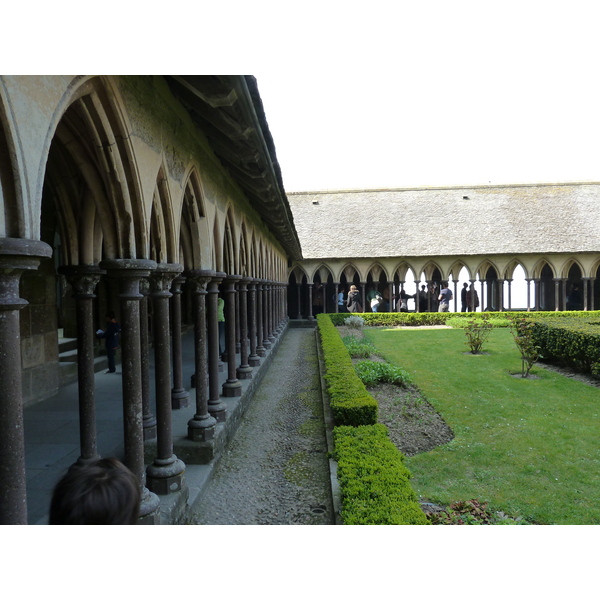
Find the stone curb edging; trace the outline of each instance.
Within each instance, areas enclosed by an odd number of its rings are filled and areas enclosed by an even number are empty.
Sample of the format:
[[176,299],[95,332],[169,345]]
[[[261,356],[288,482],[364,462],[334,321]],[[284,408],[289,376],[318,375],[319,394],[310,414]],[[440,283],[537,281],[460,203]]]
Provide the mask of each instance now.
[[335,525],[342,525],[341,516],[341,494],[337,474],[337,463],[332,457],[334,449],[332,430],[334,425],[326,390],[326,383],[324,377],[324,359],[319,339],[319,335],[318,328],[315,328],[315,342],[317,351],[321,394],[323,405],[327,447],[329,456],[329,461],[330,481],[332,497]]

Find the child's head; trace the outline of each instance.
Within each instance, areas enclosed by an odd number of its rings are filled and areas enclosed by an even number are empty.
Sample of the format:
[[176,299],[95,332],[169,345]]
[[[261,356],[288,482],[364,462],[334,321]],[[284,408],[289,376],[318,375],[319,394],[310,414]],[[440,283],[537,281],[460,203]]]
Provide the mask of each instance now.
[[136,524],[140,502],[140,488],[139,483],[131,471],[115,458],[103,458],[86,465],[74,465],[63,477],[55,487],[51,503],[49,523],[53,525],[99,525]]

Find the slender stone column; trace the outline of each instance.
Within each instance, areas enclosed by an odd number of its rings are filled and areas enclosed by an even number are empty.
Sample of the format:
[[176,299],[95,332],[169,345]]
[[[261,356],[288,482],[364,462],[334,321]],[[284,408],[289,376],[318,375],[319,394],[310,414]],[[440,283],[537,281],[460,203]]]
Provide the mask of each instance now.
[[535,278],[533,279],[534,283],[534,309],[535,311],[539,311],[541,307],[540,294],[541,296],[540,284],[540,280],[539,278]]
[[[363,313],[367,313],[366,300],[366,282],[358,282],[361,287],[361,295],[362,301]],[[370,305],[369,307],[369,313],[370,311]]]
[[486,308],[488,307],[484,307],[484,280],[480,280],[481,291],[480,296],[480,312],[484,312],[484,308],[488,309]]
[[263,327],[263,339],[262,344],[265,349],[268,350],[271,348],[271,342],[269,338],[269,313],[268,290],[268,280],[262,280],[262,313],[263,317],[262,321]]
[[506,280],[508,283],[508,310],[511,311],[512,309],[512,304],[511,289],[512,279],[508,279]]
[[280,334],[282,329],[281,322],[281,299],[280,295],[281,289],[279,283],[274,283],[274,328],[276,336]]
[[[273,282],[272,289],[272,319],[273,317],[272,326],[273,335],[276,339],[280,334],[279,319],[279,288],[277,282]],[[314,320],[314,314],[313,317]]]
[[[289,321],[288,312],[288,306],[287,302],[288,294],[288,287],[289,287],[287,283],[280,283],[280,304],[281,326],[282,332],[285,327],[285,324]],[[327,313],[327,304],[326,297],[327,293],[326,284],[323,284],[323,310]]]
[[554,283],[555,299],[555,311],[560,311],[560,285],[561,279],[559,278],[553,278]]
[[192,290],[195,336],[195,368],[196,412],[194,416],[188,423],[188,439],[195,441],[206,441],[214,438],[215,427],[217,422],[208,411],[208,393],[209,383],[207,349],[207,323],[206,304],[207,286],[215,275],[213,270],[195,270],[187,273],[187,280]]
[[235,353],[239,354],[241,350],[240,333],[240,297],[239,293],[234,293],[235,309]]
[[141,279],[149,277],[151,271],[156,270],[156,262],[142,259],[108,259],[100,262],[100,268],[106,270],[109,276],[117,279],[120,286],[120,295],[122,338],[122,382],[124,421],[125,464],[139,479],[141,491],[140,522],[146,524],[156,524],[160,523],[159,498],[145,487],[144,450],[142,410],[140,328],[140,315],[139,304],[142,297],[139,291]]
[[590,306],[589,310],[593,311],[594,310],[594,283],[596,278],[595,277],[591,277],[589,278],[591,290],[590,291]]
[[560,287],[561,289],[561,302],[562,310],[567,310],[567,284],[568,280],[566,278],[562,278],[560,279],[561,283]]
[[[222,401],[219,394],[219,368],[220,360],[219,339],[218,316],[218,303],[219,285],[223,280],[226,275],[224,272],[216,272],[208,284],[207,291],[207,301],[206,305],[207,313],[208,357],[209,392],[208,409],[210,415],[215,418],[217,422],[222,422],[226,420],[227,414],[227,407]],[[196,387],[200,384],[197,382]]]
[[226,338],[226,344],[228,359],[227,363],[228,369],[228,377],[222,388],[223,397],[234,397],[241,396],[241,383],[238,379],[236,373],[235,332],[236,325],[235,320],[235,309],[236,283],[242,278],[237,275],[229,275],[225,277],[225,288],[224,292],[225,300]]
[[257,350],[257,319],[256,296],[256,285],[255,280],[252,279],[248,284],[248,305],[250,352],[248,359],[248,366],[255,367],[260,365],[260,359]]
[[65,275],[73,290],[76,301],[78,390],[80,433],[80,444],[81,454],[76,464],[83,465],[98,458],[97,443],[95,396],[94,343],[93,308],[94,290],[104,272],[94,265],[81,265],[77,266],[64,266],[59,268],[59,273]]
[[263,289],[262,280],[258,279],[255,280],[256,286],[256,334],[257,338],[256,354],[260,357],[266,357],[266,351],[263,342]]
[[248,316],[247,312],[248,302],[248,286],[252,280],[250,277],[242,277],[238,284],[239,325],[240,329],[240,364],[236,371],[237,379],[251,379],[253,370],[249,363],[248,340]]
[[420,284],[420,280],[415,280],[416,291],[415,300],[415,312],[420,312],[419,301]]
[[308,320],[314,320],[314,317],[312,313],[312,292],[313,284],[308,283],[308,288],[309,293],[308,310]]
[[525,280],[527,284],[527,312],[531,312],[531,301],[530,303],[531,298],[530,289],[530,285],[532,280],[526,278]]
[[498,291],[498,300],[499,304],[498,309],[499,313],[504,311],[504,280],[502,279],[497,279]]
[[338,294],[339,296],[339,283],[335,281],[334,286],[334,290],[335,303],[334,301],[335,309],[335,313],[339,313]]
[[172,409],[179,409],[188,407],[190,402],[190,397],[189,392],[183,387],[182,362],[181,319],[181,302],[182,286],[185,282],[185,277],[179,276],[173,280],[171,288],[171,328],[172,350],[173,374],[173,387],[171,391]]
[[183,475],[186,466],[173,452],[171,392],[169,300],[172,296],[170,290],[172,282],[183,270],[182,265],[161,263],[151,275],[150,279],[154,318],[155,391],[156,397],[157,431],[157,455],[152,464],[146,468],[148,488],[153,492],[164,495],[181,490]]
[[21,371],[20,324],[19,311],[28,304],[26,300],[19,297],[19,281],[23,271],[37,269],[41,259],[51,257],[52,249],[45,243],[33,240],[10,238],[0,238],[0,458],[0,525],[27,524],[25,452]]
[[297,288],[298,308],[297,319],[302,319],[301,302],[301,284],[297,283]]
[[[267,306],[268,338],[271,344],[275,343],[274,326],[274,314],[273,309],[274,305],[273,298],[273,282],[268,280],[267,287]],[[311,303],[309,300],[309,311],[313,310],[312,309]]]
[[454,312],[458,312],[458,293],[457,288],[458,282],[457,280],[453,280],[453,284],[454,290],[453,294],[454,304]]
[[152,412],[150,394],[149,371],[149,359],[148,355],[149,341],[149,323],[148,319],[149,283],[148,279],[144,278],[140,281],[140,292],[143,296],[140,302],[140,335],[141,357],[141,373],[143,420],[143,428],[144,440],[150,440],[155,439],[157,434],[156,429],[157,423],[156,418]]
[[582,277],[583,283],[583,309],[584,311],[588,311],[588,306],[589,306],[588,302],[589,294],[589,278],[585,277]]
[[[284,309],[283,286],[279,281],[276,285],[276,301],[277,315],[277,325],[276,329],[278,337],[283,331],[284,327]],[[323,302],[325,303],[325,289],[322,285]]]
[[428,308],[428,312],[432,311],[431,285],[432,286],[434,281],[430,280],[426,282],[427,284],[427,292]]

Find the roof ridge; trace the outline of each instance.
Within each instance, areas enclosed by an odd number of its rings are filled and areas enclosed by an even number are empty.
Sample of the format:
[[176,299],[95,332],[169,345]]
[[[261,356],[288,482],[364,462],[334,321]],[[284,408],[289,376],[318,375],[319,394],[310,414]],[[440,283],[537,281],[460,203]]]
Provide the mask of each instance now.
[[468,189],[482,189],[505,188],[528,187],[559,187],[589,185],[600,185],[600,181],[568,181],[564,182],[517,183],[509,184],[486,184],[464,185],[432,186],[391,187],[387,188],[357,188],[316,190],[308,191],[295,191],[291,192],[286,190],[286,195],[327,194],[352,193],[377,192],[406,191],[445,190]]

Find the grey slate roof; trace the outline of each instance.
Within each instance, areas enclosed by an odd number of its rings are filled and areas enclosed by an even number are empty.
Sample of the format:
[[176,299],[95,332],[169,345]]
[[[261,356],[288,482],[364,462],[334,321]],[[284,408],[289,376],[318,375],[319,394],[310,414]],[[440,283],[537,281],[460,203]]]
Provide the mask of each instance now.
[[556,252],[600,252],[600,183],[570,183],[434,188],[335,191],[315,192],[287,192],[304,258],[355,258],[409,256],[551,253]]

